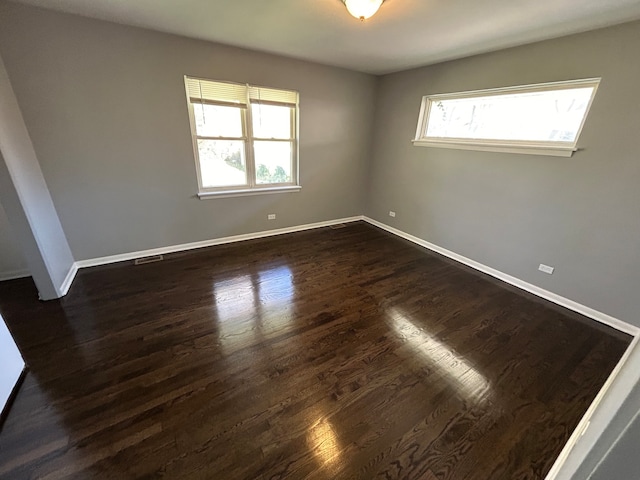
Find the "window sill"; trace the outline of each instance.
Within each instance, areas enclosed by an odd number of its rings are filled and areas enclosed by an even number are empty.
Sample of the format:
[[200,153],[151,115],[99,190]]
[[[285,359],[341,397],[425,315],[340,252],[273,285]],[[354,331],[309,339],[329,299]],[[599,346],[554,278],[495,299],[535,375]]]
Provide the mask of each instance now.
[[196,195],[202,200],[206,199],[223,198],[243,196],[248,196],[269,194],[290,193],[298,192],[303,188],[298,185],[289,185],[287,186],[246,189],[229,190],[219,191],[200,192]]
[[420,146],[442,148],[468,150],[509,153],[550,156],[565,157],[571,157],[577,149],[570,146],[563,146],[553,145],[549,146],[541,145],[519,145],[504,143],[486,143],[448,142],[420,139],[412,140],[413,146]]

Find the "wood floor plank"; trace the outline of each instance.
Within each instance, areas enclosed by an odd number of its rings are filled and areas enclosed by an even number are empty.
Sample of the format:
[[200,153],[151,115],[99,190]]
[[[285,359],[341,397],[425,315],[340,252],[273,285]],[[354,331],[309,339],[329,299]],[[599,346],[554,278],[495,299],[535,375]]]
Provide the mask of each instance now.
[[80,270],[68,296],[58,301],[40,302],[30,278],[0,283],[0,312],[12,331],[30,369],[0,432],[0,479],[60,478],[300,479],[542,480],[580,419],[629,344],[630,337],[357,221],[341,229],[326,228],[167,255],[162,262],[139,266],[124,263]]

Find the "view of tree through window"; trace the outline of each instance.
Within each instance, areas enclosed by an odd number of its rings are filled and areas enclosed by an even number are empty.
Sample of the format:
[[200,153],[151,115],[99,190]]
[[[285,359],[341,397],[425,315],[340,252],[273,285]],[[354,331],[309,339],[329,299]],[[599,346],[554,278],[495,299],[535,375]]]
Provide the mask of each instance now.
[[210,140],[204,140],[198,139],[198,145],[202,182],[205,187],[244,185],[247,181],[246,170],[246,166],[244,158],[244,144],[240,141]]
[[190,103],[190,111],[198,164],[200,188],[213,190],[243,187],[259,187],[296,184],[295,169],[297,165],[296,155],[297,93],[263,88],[186,78],[187,89]]
[[288,139],[292,138],[292,115],[291,108],[286,106],[267,105],[258,103],[252,105],[253,134],[256,139],[262,139],[253,143],[256,167],[256,181],[260,184],[274,184],[291,182],[291,172],[292,142]]
[[568,156],[575,150],[577,141],[599,83],[599,79],[582,80],[516,87],[501,88],[481,91],[425,96],[423,100],[415,144],[429,146],[444,146],[449,148],[496,147],[528,149],[538,149],[547,153],[552,149],[558,150],[555,154]]
[[427,136],[434,137],[492,139],[545,141],[571,141],[575,139],[591,97],[592,88],[579,88],[554,91],[546,91],[443,100],[438,100],[432,104],[427,132]]

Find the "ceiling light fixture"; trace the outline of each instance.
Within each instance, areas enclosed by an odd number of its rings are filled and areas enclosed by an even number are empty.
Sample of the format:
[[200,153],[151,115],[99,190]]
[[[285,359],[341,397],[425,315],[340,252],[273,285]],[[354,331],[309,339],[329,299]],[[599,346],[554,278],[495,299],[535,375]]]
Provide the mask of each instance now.
[[356,18],[362,21],[371,17],[376,13],[384,1],[385,0],[342,0],[350,14]]

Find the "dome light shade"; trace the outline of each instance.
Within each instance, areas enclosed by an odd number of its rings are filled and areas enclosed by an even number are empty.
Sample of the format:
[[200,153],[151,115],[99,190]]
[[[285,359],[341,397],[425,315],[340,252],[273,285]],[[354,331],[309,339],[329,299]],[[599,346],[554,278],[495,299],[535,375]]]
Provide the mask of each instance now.
[[376,13],[382,4],[384,0],[343,0],[347,9],[352,16],[361,20],[362,21],[371,17]]

